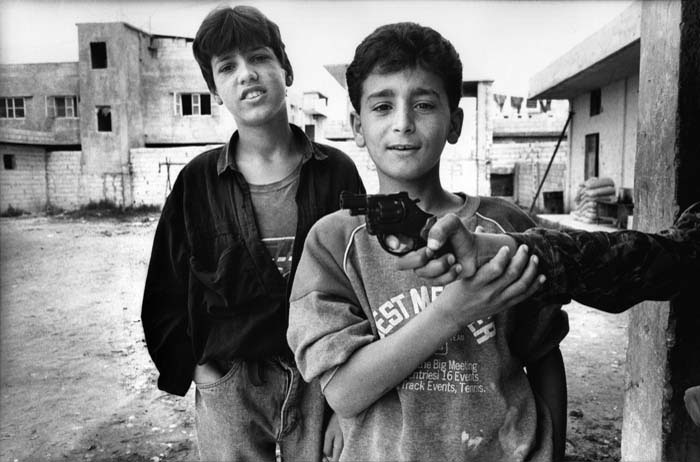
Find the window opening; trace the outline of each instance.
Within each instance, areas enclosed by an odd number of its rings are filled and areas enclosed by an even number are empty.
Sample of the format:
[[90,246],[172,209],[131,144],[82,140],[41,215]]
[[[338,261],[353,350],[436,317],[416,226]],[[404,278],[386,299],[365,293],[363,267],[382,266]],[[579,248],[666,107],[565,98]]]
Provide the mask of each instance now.
[[90,45],[91,61],[93,69],[103,69],[108,67],[106,44],[105,42],[91,42]]
[[4,154],[3,157],[4,169],[8,170],[12,170],[16,169],[16,162],[15,155],[13,154]]
[[47,104],[48,106],[47,115],[59,118],[72,118],[77,117],[77,96],[53,96],[48,98]]
[[211,115],[211,95],[204,93],[181,93],[175,102],[175,113],[184,116],[188,116]]
[[600,114],[602,111],[602,104],[601,100],[602,96],[600,87],[599,89],[592,90],[590,94],[590,116],[594,116]]
[[111,106],[97,106],[97,130],[101,132],[112,132]]
[[25,118],[25,106],[23,97],[7,97],[5,98],[0,98],[0,118]]
[[589,134],[585,136],[585,163],[584,180],[585,180],[591,177],[599,177],[599,133]]

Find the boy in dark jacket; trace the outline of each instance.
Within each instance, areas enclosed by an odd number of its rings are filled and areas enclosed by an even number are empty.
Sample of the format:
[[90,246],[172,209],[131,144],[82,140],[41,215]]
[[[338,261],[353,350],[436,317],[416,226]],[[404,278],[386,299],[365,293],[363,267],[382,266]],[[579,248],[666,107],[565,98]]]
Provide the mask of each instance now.
[[[363,185],[352,161],[339,150],[310,141],[299,128],[288,123],[285,89],[293,83],[293,73],[277,26],[254,7],[239,7],[214,9],[203,21],[193,43],[193,52],[215,101],[232,113],[238,129],[223,147],[204,152],[182,169],[165,204],[155,236],[142,307],[142,319],[149,352],[159,371],[158,388],[173,394],[185,395],[193,380],[196,384],[196,427],[201,460],[275,460],[275,445],[279,445],[283,460],[319,461],[322,457],[325,427],[329,420],[318,382],[303,383],[286,340],[289,292],[307,232],[317,219],[337,209],[340,190],[363,191]],[[329,438],[328,453],[338,455],[343,438],[338,432]]]

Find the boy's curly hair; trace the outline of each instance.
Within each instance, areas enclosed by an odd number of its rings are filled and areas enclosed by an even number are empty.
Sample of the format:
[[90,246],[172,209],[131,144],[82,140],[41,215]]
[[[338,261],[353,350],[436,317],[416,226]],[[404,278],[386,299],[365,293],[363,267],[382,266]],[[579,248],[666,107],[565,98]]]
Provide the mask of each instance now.
[[435,74],[442,79],[448,99],[450,110],[454,111],[458,106],[462,91],[462,64],[458,54],[452,44],[434,29],[410,22],[402,22],[381,26],[363,40],[356,49],[354,57],[346,72],[346,79],[351,102],[355,110],[359,113],[363,83],[371,72],[390,73],[419,67]]
[[256,8],[249,6],[238,6],[234,7],[218,7],[211,11],[200,25],[192,45],[194,57],[198,63],[204,78],[210,90],[215,91],[215,86],[211,64],[212,57],[221,56],[236,49],[245,50],[260,46],[266,46],[271,48],[283,68],[287,73],[287,82],[291,81],[293,73],[278,26]]

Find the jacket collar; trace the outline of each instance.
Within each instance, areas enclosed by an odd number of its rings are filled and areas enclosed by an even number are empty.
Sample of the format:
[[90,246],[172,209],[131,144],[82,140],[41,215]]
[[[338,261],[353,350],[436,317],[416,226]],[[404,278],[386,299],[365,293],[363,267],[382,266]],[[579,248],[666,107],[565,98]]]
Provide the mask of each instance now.
[[[226,170],[239,171],[235,161],[235,148],[239,138],[238,129],[233,134],[228,142],[221,148],[217,162],[217,171],[218,175],[223,174]],[[310,141],[304,132],[294,124],[290,124],[294,140],[302,146],[304,151],[304,155],[302,163],[306,163],[309,159],[314,158],[317,160],[323,160],[327,158],[326,154],[320,150],[318,145]]]

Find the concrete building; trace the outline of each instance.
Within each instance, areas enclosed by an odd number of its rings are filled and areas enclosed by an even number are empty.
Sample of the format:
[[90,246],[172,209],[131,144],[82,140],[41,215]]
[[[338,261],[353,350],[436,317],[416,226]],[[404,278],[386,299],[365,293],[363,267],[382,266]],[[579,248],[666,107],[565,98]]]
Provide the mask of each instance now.
[[[4,212],[11,208],[37,212],[47,208],[72,209],[91,202],[109,201],[119,205],[161,204],[181,166],[208,146],[225,142],[235,128],[235,121],[225,108],[214,104],[192,53],[192,38],[149,34],[123,22],[77,24],[79,62],[0,65],[0,152],[3,157],[3,168],[0,172],[0,211]],[[288,105],[290,119],[313,136],[322,136],[327,97],[312,90],[289,90]]]
[[548,174],[544,175],[557,147],[557,143],[565,125],[569,106],[567,101],[543,99],[538,100],[515,96],[494,93],[493,140],[490,155],[489,181],[491,188],[491,195],[505,198],[514,202],[524,208],[530,208],[540,185],[544,180],[534,210],[560,214],[563,210],[563,193],[565,186],[565,179],[567,152],[566,134],[556,153]]
[[579,185],[590,177],[611,177],[620,196],[631,197],[634,184],[634,169],[637,144],[637,112],[639,80],[641,1],[632,4],[610,23],[593,34],[530,79],[530,99],[568,99],[573,113],[568,140],[568,167],[564,200],[566,211],[570,210]]

